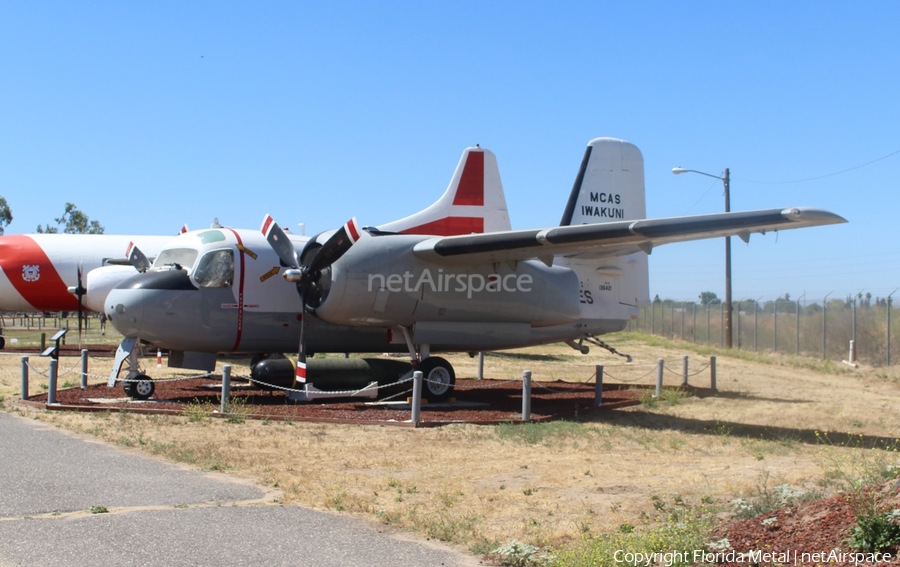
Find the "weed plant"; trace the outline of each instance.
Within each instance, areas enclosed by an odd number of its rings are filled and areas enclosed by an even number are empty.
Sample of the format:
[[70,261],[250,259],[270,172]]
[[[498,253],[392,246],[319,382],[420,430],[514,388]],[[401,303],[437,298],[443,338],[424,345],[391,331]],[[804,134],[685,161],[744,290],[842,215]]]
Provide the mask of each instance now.
[[552,560],[552,556],[548,553],[533,545],[523,543],[513,540],[507,544],[494,549],[488,554],[505,567],[538,567],[546,565]]
[[[874,552],[900,549],[900,509],[891,509],[887,497],[895,492],[900,482],[886,491],[881,488],[884,483],[892,483],[900,477],[900,460],[898,456],[898,440],[894,441],[885,447],[863,447],[864,437],[860,436],[845,444],[854,451],[847,452],[831,450],[824,453],[827,465],[824,483],[836,485],[839,490],[846,493],[854,512],[857,523],[847,541],[849,547],[862,552]],[[834,448],[827,435],[816,432],[817,438],[823,445]]]
[[187,404],[183,412],[190,422],[202,422],[211,416],[214,411],[214,406],[208,401],[200,401],[196,397],[192,403]]
[[754,491],[745,498],[736,498],[731,501],[733,511],[738,518],[743,519],[751,518],[786,507],[794,507],[806,502],[819,499],[824,496],[822,491],[814,489],[805,490],[797,488],[785,483],[770,487],[770,476],[768,472],[764,472]]
[[[664,554],[679,550],[709,550],[708,535],[715,521],[716,509],[706,505],[695,507],[688,506],[676,496],[671,504],[658,497],[654,501],[654,506],[660,513],[655,522],[647,522],[639,528],[625,523],[615,532],[585,538],[577,545],[557,552],[547,564],[552,567],[618,567],[637,564],[623,561],[623,552],[649,554],[655,553]],[[676,555],[669,556],[662,564],[674,566],[693,565],[692,554]]]
[[247,399],[243,397],[232,397],[227,407],[227,412],[226,423],[239,424],[244,423],[250,414],[250,408],[246,406]]

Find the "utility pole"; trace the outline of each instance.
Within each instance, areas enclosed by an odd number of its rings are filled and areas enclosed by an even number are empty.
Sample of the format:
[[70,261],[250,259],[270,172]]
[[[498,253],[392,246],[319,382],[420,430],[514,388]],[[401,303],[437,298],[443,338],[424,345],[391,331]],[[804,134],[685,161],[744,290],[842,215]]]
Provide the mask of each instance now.
[[[726,307],[725,318],[725,348],[732,348],[733,343],[732,326],[732,286],[731,263],[731,237],[726,235],[725,242],[725,303]],[[724,186],[725,212],[730,212],[730,173],[729,168],[725,168],[723,180]]]
[[[725,294],[723,310],[724,347],[731,349],[733,344],[732,321],[732,293],[731,260],[731,236],[725,236]],[[724,185],[725,211],[726,213],[730,212],[730,172],[729,168],[725,168],[723,177],[706,173],[696,170],[687,169],[679,167],[672,168],[672,173],[677,175],[682,173],[689,172],[695,173],[722,180]]]

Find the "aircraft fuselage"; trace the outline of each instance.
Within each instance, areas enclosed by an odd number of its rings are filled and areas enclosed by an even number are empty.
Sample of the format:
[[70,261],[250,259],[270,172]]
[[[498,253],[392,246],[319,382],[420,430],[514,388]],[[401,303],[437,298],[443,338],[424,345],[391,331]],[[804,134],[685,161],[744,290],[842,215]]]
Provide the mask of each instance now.
[[[483,266],[440,266],[420,259],[410,252],[415,243],[429,238],[415,235],[366,236],[325,274],[328,292],[310,320],[307,330],[307,352],[370,352],[407,351],[401,327],[408,329],[415,344],[428,344],[433,351],[459,351],[511,348],[615,331],[625,327],[625,319],[587,319],[582,316],[580,280],[574,270],[533,261]],[[109,293],[105,306],[112,325],[125,336],[136,336],[159,347],[189,351],[267,353],[296,351],[303,312],[296,286],[280,277],[285,269],[259,231],[219,228],[180,235],[167,246],[151,271],[128,278]],[[163,266],[167,258],[192,258],[194,263]],[[294,247],[301,250],[306,239],[292,236]],[[219,268],[233,270],[225,276],[209,276]]]

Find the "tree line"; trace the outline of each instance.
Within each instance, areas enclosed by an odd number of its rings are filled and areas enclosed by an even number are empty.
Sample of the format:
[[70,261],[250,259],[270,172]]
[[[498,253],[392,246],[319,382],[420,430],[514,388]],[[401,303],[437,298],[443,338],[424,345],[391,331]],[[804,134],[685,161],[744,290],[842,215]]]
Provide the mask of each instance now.
[[[37,233],[89,234],[104,234],[105,228],[96,220],[92,220],[73,203],[67,202],[63,214],[55,219],[55,226],[48,222],[46,225],[38,225],[36,229]],[[5,229],[13,220],[12,211],[5,197],[0,197],[0,235],[4,234]]]

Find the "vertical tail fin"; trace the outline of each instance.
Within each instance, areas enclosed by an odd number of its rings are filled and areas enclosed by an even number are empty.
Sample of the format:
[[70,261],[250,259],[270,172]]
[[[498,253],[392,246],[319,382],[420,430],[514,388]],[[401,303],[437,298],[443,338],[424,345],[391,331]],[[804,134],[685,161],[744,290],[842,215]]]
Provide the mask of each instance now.
[[[562,218],[561,225],[589,224],[646,218],[643,157],[639,149],[627,141],[611,138],[596,138],[589,143]],[[569,258],[559,258],[556,263],[569,267],[578,273],[581,283],[581,298],[582,316],[586,318],[619,318],[624,323],[630,317],[637,317],[638,307],[649,303],[649,274],[647,253],[640,252],[623,256],[607,257],[594,260]]]
[[465,149],[447,190],[434,204],[419,212],[399,220],[379,226],[381,230],[411,234],[421,234],[443,236],[510,230],[510,222],[496,158],[493,152],[476,146]]
[[589,143],[561,221],[561,226],[597,223],[620,220],[633,220],[646,218],[643,157],[639,149],[627,141],[611,138],[596,138]]

